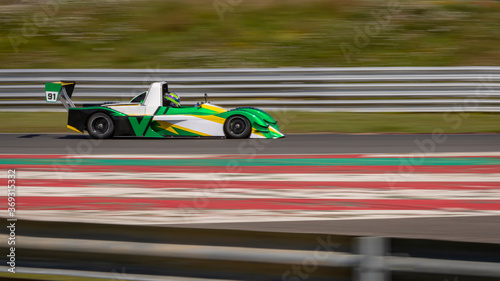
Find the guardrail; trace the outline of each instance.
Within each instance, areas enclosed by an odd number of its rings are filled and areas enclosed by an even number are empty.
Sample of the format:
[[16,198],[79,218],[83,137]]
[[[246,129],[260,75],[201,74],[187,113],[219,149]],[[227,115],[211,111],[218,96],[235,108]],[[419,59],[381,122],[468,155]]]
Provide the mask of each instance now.
[[286,108],[290,110],[311,111],[395,112],[500,112],[500,67],[374,67],[358,68],[274,68],[252,69],[48,69],[0,69],[0,110],[61,110],[60,105],[55,107],[44,103],[44,82],[63,80],[73,80],[77,82],[74,98],[76,104],[107,100],[126,100],[147,89],[151,82],[160,81],[168,81],[171,90],[178,92],[184,104],[193,104],[207,93],[214,103],[229,107],[242,105],[257,106],[266,109]]
[[[500,245],[441,241],[372,237],[356,237],[321,234],[279,233],[254,231],[123,225],[110,225],[52,222],[18,221],[16,240],[16,274],[9,273],[6,266],[0,267],[0,278],[40,280],[40,275],[45,275],[44,280],[56,280],[55,276],[95,278],[111,278],[118,280],[197,280],[220,278],[226,280],[346,280],[369,281],[404,280],[426,280],[470,280],[479,281],[500,278]],[[2,241],[6,241],[7,235],[0,235]],[[2,243],[1,248],[7,248],[7,243]]]

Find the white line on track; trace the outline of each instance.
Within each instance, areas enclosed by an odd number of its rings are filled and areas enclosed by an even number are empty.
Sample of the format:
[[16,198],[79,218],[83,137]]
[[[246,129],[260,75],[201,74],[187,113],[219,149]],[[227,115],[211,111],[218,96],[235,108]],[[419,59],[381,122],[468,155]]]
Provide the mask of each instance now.
[[[312,159],[316,156],[338,155],[348,157],[351,155],[360,155],[365,158],[393,158],[416,157],[414,156],[423,157],[496,157],[500,157],[500,152],[476,152],[472,153],[464,152],[452,152],[430,153],[421,152],[417,153],[402,153],[398,154],[382,153],[361,154],[345,153],[321,154],[260,154],[256,156],[272,156],[283,157],[298,156],[296,157],[311,156]],[[131,159],[140,158],[149,158],[153,159],[164,158],[168,159],[175,158],[183,159],[186,158],[202,158],[225,157],[237,157],[241,158],[252,157],[256,155],[236,154],[238,155],[210,154],[168,154],[164,155],[132,154],[110,155],[103,154],[101,155],[78,155],[78,158],[133,158]],[[71,155],[65,156],[69,158],[75,157]]]
[[220,157],[225,155],[209,154],[182,154],[174,155],[176,154],[164,155],[144,155],[130,154],[128,155],[77,155],[76,157],[72,155],[66,155],[65,158],[93,158],[100,159],[104,158],[115,159],[140,159],[144,158],[147,159],[190,159],[209,158]]
[[269,199],[375,199],[430,199],[453,200],[491,200],[496,198],[500,199],[500,189],[476,190],[444,190],[436,189],[427,191],[423,191],[418,189],[368,189],[360,188],[338,189],[333,188],[325,189],[308,189],[304,190],[296,189],[263,189],[241,188],[142,188],[116,187],[48,187],[24,186],[18,190],[18,196],[51,197],[103,197],[126,198],[182,199],[205,198],[244,199],[258,198]]
[[445,152],[433,153],[417,152],[415,153],[404,153],[400,154],[392,153],[381,153],[367,154],[363,154],[363,157],[371,158],[375,157],[376,158],[393,158],[414,157],[422,157],[426,158],[431,157],[500,157],[500,152],[476,152],[472,153],[464,152]]
[[[496,173],[489,173],[476,174],[472,173],[456,174],[398,173],[372,174],[350,174],[346,173],[332,174],[302,174],[298,173],[288,174],[284,173],[268,174],[244,173],[143,173],[91,172],[60,172],[56,170],[52,172],[25,171],[20,170],[18,174],[18,178],[41,179],[59,179],[104,180],[108,179],[123,180],[131,179],[142,180],[180,180],[207,181],[207,184],[223,184],[228,181],[282,181],[291,182],[295,181],[306,182],[399,182],[474,182],[500,182],[500,174]],[[0,178],[6,178],[6,173]]]
[[[393,158],[416,157],[414,156],[423,157],[495,157],[500,157],[500,152],[477,152],[473,153],[461,152],[426,153],[422,152],[420,153],[385,154],[383,153],[361,154],[361,157],[368,158]],[[232,155],[210,154],[181,154],[157,155],[124,154],[120,155],[82,155],[78,158],[133,158],[131,159],[140,158],[152,158],[150,159],[164,158],[168,159],[175,158],[183,159],[196,158],[231,157],[237,157],[241,158],[254,157],[254,155],[248,155],[244,154]],[[310,156],[313,158],[316,156],[339,155],[349,157],[349,155],[358,155],[360,154],[338,153],[336,154],[260,154],[256,156],[280,156],[284,157],[297,156],[297,157]],[[72,157],[70,154],[68,157]]]

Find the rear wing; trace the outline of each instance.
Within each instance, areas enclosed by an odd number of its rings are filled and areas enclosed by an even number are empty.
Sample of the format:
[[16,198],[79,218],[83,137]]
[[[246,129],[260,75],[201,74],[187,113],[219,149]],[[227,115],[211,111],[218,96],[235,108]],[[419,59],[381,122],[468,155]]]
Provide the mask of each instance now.
[[73,81],[62,81],[60,82],[51,82],[45,84],[45,92],[46,102],[51,103],[56,103],[59,98],[67,111],[68,109],[75,107],[74,103],[70,100],[76,83]]

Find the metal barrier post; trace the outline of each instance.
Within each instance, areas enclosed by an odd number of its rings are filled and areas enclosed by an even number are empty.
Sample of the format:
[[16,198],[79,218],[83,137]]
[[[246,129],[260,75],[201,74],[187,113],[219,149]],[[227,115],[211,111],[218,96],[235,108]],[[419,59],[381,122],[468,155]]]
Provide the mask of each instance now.
[[388,251],[388,242],[386,238],[380,237],[362,237],[357,239],[356,245],[357,249],[356,253],[363,257],[359,266],[355,270],[355,276],[354,280],[359,281],[389,281],[389,276],[385,264],[385,256]]

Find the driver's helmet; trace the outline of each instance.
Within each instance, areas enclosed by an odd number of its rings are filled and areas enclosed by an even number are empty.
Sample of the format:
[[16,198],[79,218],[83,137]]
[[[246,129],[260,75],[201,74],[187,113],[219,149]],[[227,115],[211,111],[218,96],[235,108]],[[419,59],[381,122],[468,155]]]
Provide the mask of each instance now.
[[166,102],[166,106],[177,107],[175,108],[180,107],[180,100],[179,96],[175,93],[171,92],[168,92],[165,96],[164,98]]

